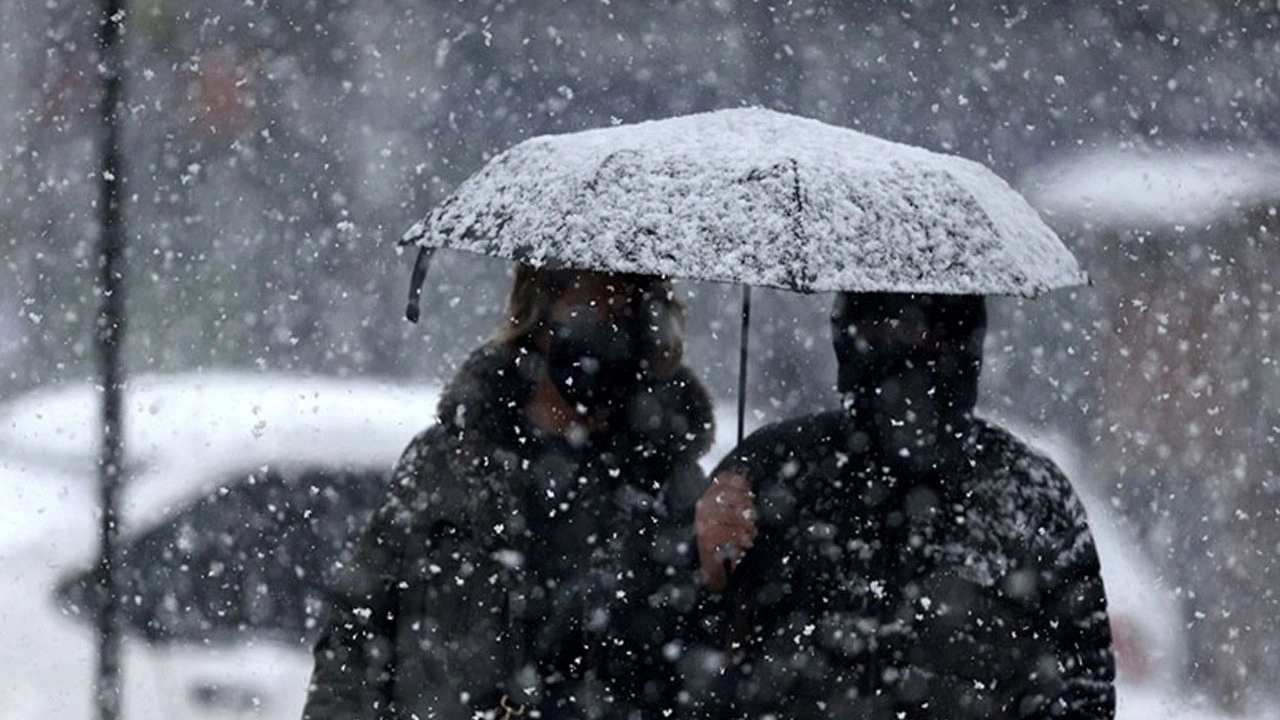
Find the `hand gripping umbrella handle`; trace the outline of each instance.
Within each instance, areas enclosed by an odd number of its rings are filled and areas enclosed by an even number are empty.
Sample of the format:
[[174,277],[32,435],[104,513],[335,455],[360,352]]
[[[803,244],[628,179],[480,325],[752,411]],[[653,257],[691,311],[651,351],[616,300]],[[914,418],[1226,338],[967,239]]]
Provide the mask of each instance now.
[[405,315],[410,322],[417,323],[420,316],[420,299],[422,290],[430,265],[434,249],[420,246],[411,275],[408,300]]

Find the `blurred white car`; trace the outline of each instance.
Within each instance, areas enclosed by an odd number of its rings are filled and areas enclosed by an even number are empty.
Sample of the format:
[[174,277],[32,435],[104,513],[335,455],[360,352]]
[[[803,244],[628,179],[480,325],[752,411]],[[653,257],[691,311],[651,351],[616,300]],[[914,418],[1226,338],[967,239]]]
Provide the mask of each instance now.
[[[366,488],[373,497],[408,440],[433,420],[438,390],[330,378],[245,374],[196,374],[135,379],[126,392],[124,424],[127,454],[121,508],[121,541],[137,544],[159,528],[202,530],[219,515],[190,515],[189,528],[171,522],[196,507],[225,508],[217,501],[256,484],[274,493],[259,515],[247,511],[244,522],[270,520],[277,511],[284,526],[306,524],[271,504],[292,483],[301,483],[306,516],[334,487]],[[37,392],[0,406],[0,581],[0,720],[92,718],[96,638],[92,617],[73,617],[89,610],[55,598],[55,588],[92,567],[98,551],[96,462],[98,399],[88,385]],[[197,608],[185,597],[158,623],[141,625],[139,609],[162,610],[180,594],[146,598],[143,590],[126,597],[123,613],[132,620],[124,637],[124,717],[130,720],[157,718],[299,717],[311,668],[309,649],[297,632],[271,633],[269,616],[237,620],[243,632],[212,626],[222,609]],[[146,583],[147,562],[210,562],[179,541],[160,553],[127,559],[139,573],[133,580]],[[216,576],[217,562],[174,578],[229,591],[252,589],[247,575],[231,585]],[[265,567],[280,550],[255,555]],[[268,543],[280,540],[266,529],[261,534]]]

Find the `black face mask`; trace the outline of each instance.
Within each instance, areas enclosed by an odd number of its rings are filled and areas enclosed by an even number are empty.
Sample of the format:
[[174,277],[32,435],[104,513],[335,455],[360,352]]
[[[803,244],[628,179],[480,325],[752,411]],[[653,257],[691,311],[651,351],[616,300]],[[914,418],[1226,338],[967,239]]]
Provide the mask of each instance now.
[[642,323],[627,319],[603,323],[593,318],[579,318],[550,326],[551,341],[547,357],[547,371],[558,392],[584,414],[590,414],[602,408],[620,406],[636,393],[646,375],[648,351],[647,335]]
[[[885,295],[838,297],[833,320],[834,345],[839,365],[838,384],[856,418],[858,430],[866,434],[870,450],[883,464],[912,477],[943,475],[953,471],[964,459],[964,439],[972,425],[972,414],[977,401],[986,315],[981,299],[947,298]],[[886,317],[904,318],[927,329],[934,341],[921,345],[881,338],[867,343],[848,331],[849,326]]]
[[977,387],[978,363],[960,354],[913,350],[905,350],[895,353],[882,352],[861,357],[849,401],[857,419],[859,429],[868,435],[870,448],[884,464],[912,477],[927,476],[950,472],[963,458],[963,442],[971,423]]

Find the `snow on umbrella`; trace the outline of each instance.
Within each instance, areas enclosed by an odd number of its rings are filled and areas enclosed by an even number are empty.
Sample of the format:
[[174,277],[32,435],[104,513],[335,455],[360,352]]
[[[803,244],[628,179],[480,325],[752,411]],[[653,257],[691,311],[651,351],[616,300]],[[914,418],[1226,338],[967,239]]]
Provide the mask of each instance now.
[[[117,571],[123,604],[121,614],[127,628],[154,642],[197,642],[247,632],[271,634],[299,643],[313,636],[328,574],[351,548],[385,490],[386,473],[368,470],[317,470],[290,472],[270,468],[206,495],[145,532],[123,540],[122,562]],[[105,607],[97,568],[75,574],[58,585],[57,595],[64,607],[91,620]]]
[[677,117],[672,119],[528,139],[496,157],[405,233],[401,244],[451,248],[533,264],[746,284],[802,291],[868,291],[1030,295],[1085,280],[1076,260],[1019,194],[983,165],[799,117],[750,107]]
[[[736,283],[808,292],[832,291],[1034,295],[1049,289],[1082,283],[1086,278],[1077,261],[1021,195],[983,165],[796,116],[758,108],[744,108],[530,139],[496,156],[404,234],[400,244],[421,247],[412,277],[407,317],[417,320],[419,295],[433,249],[450,248],[542,266],[644,274],[692,280]],[[744,330],[750,316],[744,292]]]

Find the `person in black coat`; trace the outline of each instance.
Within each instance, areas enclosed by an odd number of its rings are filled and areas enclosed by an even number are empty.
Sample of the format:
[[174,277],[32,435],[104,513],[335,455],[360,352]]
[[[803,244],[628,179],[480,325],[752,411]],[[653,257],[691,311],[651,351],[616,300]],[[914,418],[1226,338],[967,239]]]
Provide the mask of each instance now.
[[680,362],[683,319],[669,284],[653,278],[519,268],[500,338],[477,349],[455,375],[439,402],[438,422],[412,440],[396,467],[390,488],[359,549],[336,573],[330,616],[314,651],[315,667],[304,713],[309,720],[485,717],[620,718],[668,716],[679,704],[683,622],[698,597],[693,547],[693,505],[707,482],[695,461],[711,445],[713,413],[706,390]]
[[768,426],[747,438],[721,462],[697,508],[699,552],[708,589],[722,593],[725,617],[720,632],[732,655],[714,704],[726,718],[1113,718],[1114,668],[1106,601],[1096,551],[1080,501],[1061,470],[1008,433],[974,416],[986,313],[982,297],[896,294],[840,294],[833,310],[833,335],[845,408]]

